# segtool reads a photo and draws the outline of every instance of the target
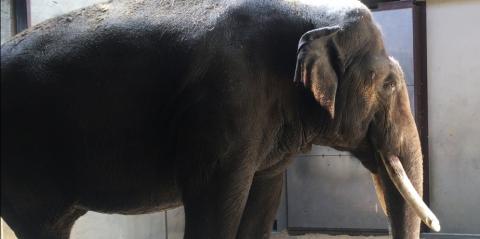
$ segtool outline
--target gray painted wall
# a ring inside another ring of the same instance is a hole
[[[430,193],[432,210],[437,214],[442,225],[442,233],[473,233],[480,234],[480,86],[480,1],[468,0],[427,0],[427,33],[429,132],[430,178]]]

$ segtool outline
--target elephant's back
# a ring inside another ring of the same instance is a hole
[[[44,117],[44,124],[52,124],[48,117],[53,118],[67,127],[84,131],[102,129],[113,122],[119,124],[109,128],[108,132],[118,129],[146,133],[149,127],[158,127],[154,122],[163,122],[165,126],[179,108],[207,95],[214,95],[229,88],[229,82],[217,75],[224,74],[225,62],[229,62],[229,69],[239,71],[237,62],[246,63],[252,55],[258,58],[276,56],[272,53],[285,46],[291,49],[286,57],[274,57],[279,59],[294,59],[296,41],[304,31],[313,26],[305,26],[309,18],[329,19],[318,12],[326,14],[325,8],[320,7],[309,11],[305,6],[285,1],[271,1],[197,0],[189,1],[151,0],[135,1],[115,0],[110,2],[96,5],[49,20],[21,33],[2,45],[1,56],[2,112],[14,126],[21,128],[20,122],[33,124],[35,114]],[[200,93],[197,89],[196,84],[205,86]],[[18,112],[31,112],[28,117]],[[249,90],[252,85],[244,84]],[[220,55],[226,59],[214,58]],[[276,58],[266,61],[276,62]]]
[[[14,171],[20,156],[26,162],[31,161],[40,162],[37,166],[50,165],[50,170],[68,168],[79,162],[85,168],[102,170],[102,161],[105,167],[119,161],[132,160],[141,157],[151,160],[165,157],[160,152],[167,152],[171,141],[169,128],[177,103],[176,96],[191,65],[191,50],[195,42],[181,42],[179,32],[174,28],[169,28],[159,23],[145,21],[141,22],[133,18],[115,21],[110,4],[100,4],[49,20],[21,33],[3,45],[1,51],[1,100],[2,156],[2,167],[5,162]],[[69,165],[53,166],[57,160]]]

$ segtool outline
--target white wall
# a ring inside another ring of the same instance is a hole
[[[9,39],[13,32],[11,17],[11,0],[1,0],[1,9],[0,7],[1,13],[1,43],[2,43]]]
[[[69,11],[82,8],[97,3],[107,2],[109,0],[30,0],[31,12],[31,24],[34,25],[44,20],[57,16],[61,15]]]
[[[427,31],[428,83],[430,178],[430,186],[431,206],[438,216],[442,224],[442,232],[455,233],[480,233],[480,29],[480,1],[470,0],[427,0]]]
[[[166,232],[165,213],[163,212],[131,216],[101,214],[93,212],[89,212],[77,220],[72,230],[70,239],[87,239],[91,238],[100,239],[162,239],[166,238]]]

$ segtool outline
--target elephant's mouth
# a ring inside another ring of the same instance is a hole
[[[440,224],[438,218],[434,214],[424,202],[421,197],[415,189],[407,175],[401,163],[399,158],[395,155],[391,154],[384,154],[378,151],[378,155],[379,155],[383,163],[390,178],[399,192],[408,204],[413,208],[415,212],[426,225],[434,231],[436,232],[440,231]]]

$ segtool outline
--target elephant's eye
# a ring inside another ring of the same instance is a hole
[[[387,80],[384,84],[384,90],[391,92],[395,91],[396,87],[396,85],[394,81],[389,81]]]
[[[384,82],[384,83],[383,87],[385,91],[391,92],[395,91],[396,87],[396,83],[394,78],[390,75],[391,76],[388,76]]]

